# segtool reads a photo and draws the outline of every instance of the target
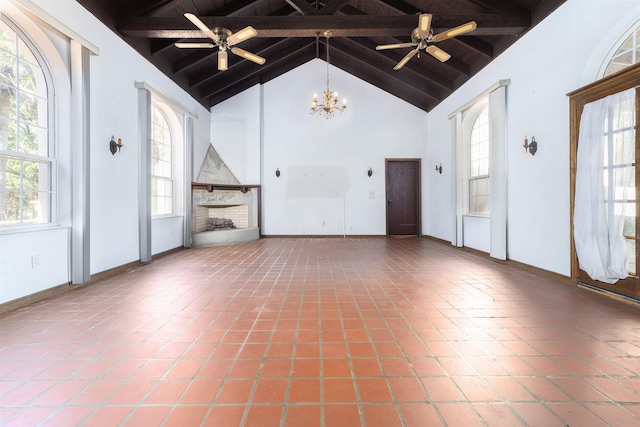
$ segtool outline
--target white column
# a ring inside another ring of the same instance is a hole
[[[489,131],[491,140],[490,147],[490,225],[490,256],[497,259],[507,260],[507,174],[506,137],[507,133],[506,86],[500,86],[489,94]]]
[[[72,196],[71,257],[71,284],[81,284],[90,281],[90,142],[90,107],[89,62],[90,52],[75,40],[70,40],[71,77],[71,100],[70,104],[71,122],[71,140],[72,152],[71,156],[72,178]]]

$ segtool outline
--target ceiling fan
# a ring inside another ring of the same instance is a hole
[[[229,50],[234,54],[258,64],[263,65],[267,59],[237,47],[235,45],[241,42],[257,35],[257,31],[253,27],[249,26],[233,34],[229,29],[221,27],[216,27],[211,29],[192,13],[185,13],[184,16],[188,19],[211,39],[213,43],[176,42],[175,46],[179,48],[211,48],[218,47],[218,70],[223,71],[228,68],[228,55],[227,50]]]
[[[383,50],[410,47],[414,48],[394,67],[394,70],[399,70],[414,56],[419,53],[421,49],[425,51],[443,63],[452,57],[448,53],[436,46],[435,43],[467,33],[476,29],[477,25],[475,21],[471,21],[467,23],[435,35],[431,27],[432,15],[425,13],[419,15],[419,25],[411,32],[411,42],[385,45],[378,45],[375,50]]]

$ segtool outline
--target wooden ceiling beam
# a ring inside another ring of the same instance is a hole
[[[361,63],[363,67],[375,69],[377,75],[383,76],[385,80],[390,80],[395,86],[399,83],[409,85],[413,87],[431,100],[436,102],[449,94],[431,82],[422,75],[412,72],[404,73],[392,70],[395,62],[386,58],[381,64],[380,59],[375,60],[375,51],[371,51],[366,49],[362,50],[357,43],[353,43],[349,41],[351,39],[342,39],[333,43],[332,50],[334,52],[339,51],[340,53],[348,56]]]
[[[251,48],[250,51],[263,57],[267,60],[266,64],[270,66],[272,62],[282,58],[290,49],[295,51],[306,46],[311,42],[308,40],[302,40],[284,39],[273,43],[264,42]],[[189,82],[190,88],[205,84],[214,83],[219,79],[225,76],[232,76],[236,74],[237,69],[248,66],[251,61],[241,61],[238,57],[238,61],[234,60],[230,60],[229,68],[223,72],[209,72],[192,77]],[[260,68],[256,68],[252,64],[252,69],[260,70]],[[213,53],[217,55],[217,51]]]
[[[238,84],[231,87],[226,91],[215,94],[208,98],[210,108],[251,87],[256,84],[263,84],[277,77],[302,65],[311,60],[315,57],[314,49],[310,44],[307,48],[300,51],[295,55],[288,55],[284,61],[280,62],[278,68],[271,68],[267,69],[259,76],[255,76],[250,79],[244,80]]]
[[[225,71],[220,71],[212,72],[210,78],[197,82],[190,82],[191,87],[198,85],[202,86],[200,90],[203,97],[208,97],[212,96],[216,93],[227,89],[237,82],[251,77],[255,75],[259,75],[268,70],[278,66],[279,63],[286,62],[289,55],[297,55],[300,51],[307,50],[311,47],[315,50],[314,43],[308,40],[298,40],[294,43],[289,43],[289,45],[285,50],[282,45],[273,49],[274,52],[269,60],[262,67],[247,60],[241,60],[241,58]]]
[[[488,58],[493,59],[494,57],[494,50],[492,45],[483,41],[478,38],[470,36],[461,36],[450,39]]]
[[[389,79],[383,72],[341,52],[337,51],[332,60],[332,65],[360,79],[419,108],[428,111],[436,105],[440,100],[430,103],[428,101],[429,97],[415,88],[398,79]],[[340,91],[347,96],[349,96],[348,89]]]
[[[348,3],[348,0],[328,0],[325,6],[318,11],[318,14],[323,15],[334,15]]]
[[[405,36],[416,26],[416,17],[411,15],[387,16],[316,16],[249,16],[243,17],[201,16],[200,18],[208,27],[224,27],[236,31],[249,25],[257,29],[259,37],[315,37],[327,30],[331,30],[334,37],[385,36]],[[125,37],[138,38],[206,38],[203,32],[194,27],[189,21],[181,17],[131,17],[118,20],[118,32]],[[518,35],[527,29],[529,20],[516,18],[505,18],[498,15],[460,15],[434,16],[432,25],[435,33],[443,31],[473,20],[477,21],[478,27],[472,34],[477,36],[488,35]]]
[[[316,10],[305,0],[285,0],[287,4],[294,8],[298,13],[303,16],[307,16],[316,15]]]
[[[374,0],[374,2],[382,5],[385,7],[392,9],[398,13],[410,15],[415,15],[424,12],[428,11],[423,11],[408,3],[400,0],[396,1],[390,1],[392,2],[381,0]],[[416,16],[416,27],[418,21]]]
[[[394,50],[376,51],[375,48],[376,44],[365,38],[349,38],[351,42],[357,43],[364,48],[376,53],[378,60],[378,66],[384,63],[381,61],[389,61],[386,66],[390,65],[389,69],[392,69],[406,54],[409,50]],[[453,92],[454,85],[453,81],[433,72],[431,69],[424,67],[411,61],[409,61],[400,72],[406,72],[406,70],[419,74],[430,80],[430,81],[444,89],[449,93]]]
[[[489,11],[503,15],[509,15],[527,19],[531,18],[530,12],[513,1],[505,0],[464,0],[467,2],[481,7]]]

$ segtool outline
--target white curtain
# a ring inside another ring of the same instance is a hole
[[[577,157],[574,221],[574,237],[579,265],[592,279],[612,284],[628,276],[628,260],[623,230],[628,198],[634,198],[633,170],[634,144],[635,89],[630,89],[585,105],[581,118]]]

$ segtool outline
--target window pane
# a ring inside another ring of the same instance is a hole
[[[4,84],[0,84],[0,96],[2,101],[0,103],[0,117],[5,117],[11,120],[16,120],[16,88],[10,85]]]
[[[478,206],[477,199],[479,199],[475,196],[469,198],[469,212],[472,213],[478,212]]]
[[[640,59],[640,28],[638,28],[623,42],[613,56],[605,70],[604,76],[607,76],[623,69],[638,62]]]
[[[6,51],[14,56],[15,56],[16,52],[16,36],[14,31],[8,27],[7,23],[0,21],[0,50]]]
[[[7,225],[15,225],[20,223],[20,193],[15,191],[4,191],[0,190],[0,225],[6,226]]]
[[[0,64],[2,64],[2,72],[0,72],[0,83],[7,85],[12,88],[17,87],[17,62],[16,57],[3,50],[0,50]],[[7,92],[3,90],[1,95],[5,96]]]
[[[0,149],[3,150],[16,151],[16,122],[14,121],[3,118],[0,115]]]
[[[477,212],[480,213],[485,214],[489,212],[488,200],[488,196],[480,196],[476,199],[478,199]]]
[[[478,188],[477,186],[478,180],[470,180],[469,183],[469,196],[472,197],[477,195],[478,193]]]
[[[624,214],[623,235],[628,236],[636,236],[636,217],[635,213],[636,205],[635,203],[627,203],[624,208],[625,209]]]
[[[489,173],[489,160],[488,158],[484,158],[478,161],[478,175],[488,175]]]
[[[20,92],[19,103],[20,101],[19,110],[20,115],[19,119],[23,122],[25,122],[46,127],[47,121],[47,100],[35,95],[24,92]]]
[[[14,158],[9,158],[0,156],[0,190],[4,189],[11,190],[19,190],[21,187],[21,160]]]
[[[49,164],[45,163],[25,160],[23,163],[23,189],[26,191],[49,191],[50,187],[50,169]]]
[[[50,197],[49,193],[33,192],[24,192],[23,211],[23,223],[44,223],[49,221],[49,201]]]
[[[481,195],[487,195],[488,193],[487,187],[488,179],[484,178],[485,179],[479,179],[477,180],[478,190],[478,194]]]
[[[637,242],[636,240],[626,239],[628,259],[629,259],[628,274],[630,275],[637,276],[637,265],[636,248]]]

